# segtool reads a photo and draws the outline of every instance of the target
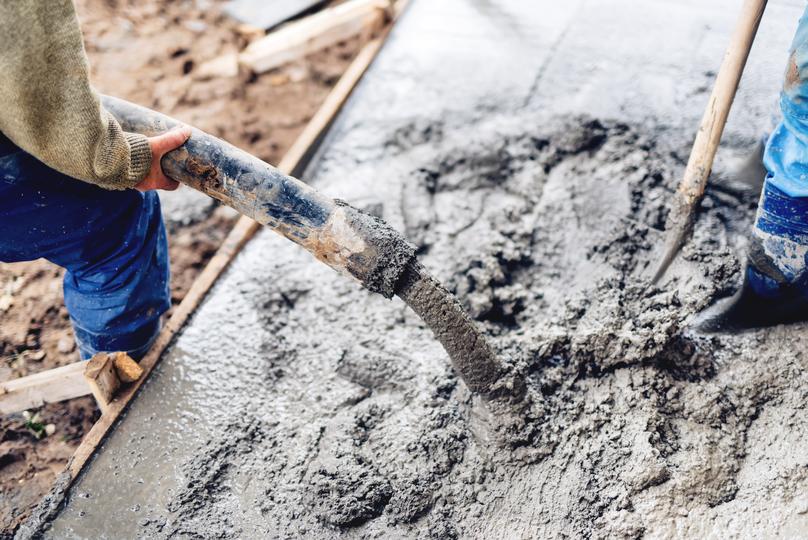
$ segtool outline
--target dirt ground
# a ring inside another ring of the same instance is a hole
[[[203,62],[224,53],[237,51],[259,35],[220,14],[220,2],[77,0],[78,8],[92,69],[92,79],[98,90],[160,110],[223,138],[269,162],[276,164],[317,108],[358,50],[359,42],[343,43],[299,62],[263,75],[197,80],[195,70]],[[62,294],[63,271],[45,260],[0,265],[0,379],[16,378],[79,360]],[[91,397],[44,406],[30,423],[21,415],[0,418],[0,536],[13,530],[45,493],[99,413]],[[176,306],[226,235],[236,216],[231,212],[185,192],[164,202],[172,263],[172,303]],[[54,433],[39,438],[50,423]]]

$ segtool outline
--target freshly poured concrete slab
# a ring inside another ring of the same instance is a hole
[[[214,536],[295,538],[450,537],[502,538],[589,534],[596,530],[611,536],[699,534],[714,530],[735,533],[769,525],[786,534],[808,525],[803,511],[806,461],[795,449],[804,447],[805,420],[797,412],[800,382],[771,401],[755,398],[756,415],[744,399],[759,369],[752,360],[767,339],[786,347],[773,371],[805,372],[798,339],[786,329],[714,346],[723,350],[712,375],[670,376],[648,365],[618,364],[596,377],[570,377],[569,408],[547,405],[560,418],[541,427],[563,443],[536,443],[544,453],[513,465],[501,462],[510,453],[487,440],[489,423],[451,374],[444,352],[402,303],[372,296],[267,230],[245,248],[167,354],[127,414],[70,491],[67,502],[46,533],[51,538]],[[448,283],[464,260],[457,252],[485,246],[488,224],[452,223],[433,215],[434,231],[419,224],[411,187],[420,174],[452,174],[452,155],[436,162],[435,148],[449,141],[474,143],[482,133],[496,145],[498,129],[511,138],[521,119],[526,133],[544,135],[540,123],[562,114],[619,120],[649,131],[685,157],[740,4],[734,1],[659,0],[631,1],[415,0],[343,113],[304,178],[327,193],[374,212],[431,247],[424,262]],[[727,137],[739,145],[753,142],[767,127],[802,2],[771,2],[728,126]],[[435,211],[468,215],[467,206],[481,205],[482,212],[509,214],[502,198],[452,197],[450,190],[436,193]],[[706,406],[725,422],[668,411],[663,402],[714,396]],[[563,176],[548,177],[539,204],[551,211],[570,195]],[[618,183],[607,183],[590,219],[626,206]],[[545,294],[546,318],[561,312],[572,284],[562,276]],[[729,476],[732,486],[691,484],[700,473],[704,478]],[[752,504],[762,483],[772,486],[771,505]],[[714,437],[724,428],[732,445],[730,460]],[[778,418],[790,418],[790,428],[771,432]],[[507,341],[508,328],[494,325],[497,339]],[[683,497],[678,514],[669,512],[674,497]],[[659,437],[679,445],[660,452]],[[529,271],[551,277],[554,268],[538,267]],[[575,444],[567,433],[573,428],[585,433]],[[476,239],[463,236],[466,227],[481,234]],[[762,383],[778,389],[785,383],[772,379]],[[559,249],[582,250],[571,242]]]

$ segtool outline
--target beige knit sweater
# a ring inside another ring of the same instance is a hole
[[[124,133],[116,120],[101,106],[98,95],[89,83],[88,63],[78,22],[72,0],[0,0],[0,131],[19,147],[52,168],[72,177],[109,189],[130,189],[147,175],[151,162],[151,153],[146,136]]]

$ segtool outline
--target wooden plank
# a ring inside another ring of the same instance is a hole
[[[232,77],[238,74],[240,64],[245,69],[257,73],[261,73],[298,59],[306,55],[356,35],[370,36],[382,29],[391,9],[391,0],[351,0],[350,2],[328,9],[287,26],[253,42],[240,53],[228,53],[203,63],[194,72],[194,77],[201,80],[219,77]]]
[[[239,55],[238,60],[241,65],[255,73],[262,73],[362,33],[369,34],[378,30],[383,26],[390,4],[388,0],[350,0],[350,1],[317,13],[274,32],[252,43]]]
[[[163,352],[200,303],[209,290],[235,256],[261,226],[249,218],[241,217],[217,252],[194,282],[191,288],[165,326],[150,350],[140,363],[144,373],[141,378],[123,391],[110,405],[109,411],[100,418],[86,435],[68,463],[67,468],[72,480],[76,477],[110,431],[115,422],[137,393],[161,358]],[[366,45],[334,88],[318,111],[279,164],[277,168],[288,174],[295,174],[304,164],[303,160],[308,156],[345,102],[348,96],[372,62],[390,31],[392,24],[377,38]],[[400,0],[396,7],[396,16],[400,15],[408,0]]]
[[[84,376],[88,362],[82,361],[0,383],[0,414],[11,414],[40,407],[47,403],[53,403],[91,394],[91,387]],[[113,360],[118,377],[124,382],[131,382],[141,376],[142,370],[136,362],[123,353],[114,353]]]
[[[83,376],[85,362],[78,362],[68,365],[12,380],[0,383],[0,414],[10,414],[29,409],[40,407],[47,403],[53,403],[86,395],[91,392]]]
[[[356,85],[367,70],[382,47],[389,33],[393,27],[391,23],[380,35],[367,43],[362,49],[326,98],[318,111],[308,123],[301,134],[286,153],[278,167],[283,172],[293,175],[299,175],[302,171],[298,169],[297,165],[303,163],[309,158],[321,136],[322,136],[347,100]],[[393,18],[393,24],[403,12],[409,0],[400,0],[394,5]]]

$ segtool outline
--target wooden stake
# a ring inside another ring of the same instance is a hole
[[[103,414],[107,414],[110,410],[110,405],[121,385],[115,366],[113,354],[103,352],[97,354],[86,363],[84,373],[84,377]]]
[[[123,383],[131,383],[137,381],[143,374],[143,370],[137,362],[135,361],[124,352],[117,352],[109,354],[113,360],[114,366],[119,379]]]

